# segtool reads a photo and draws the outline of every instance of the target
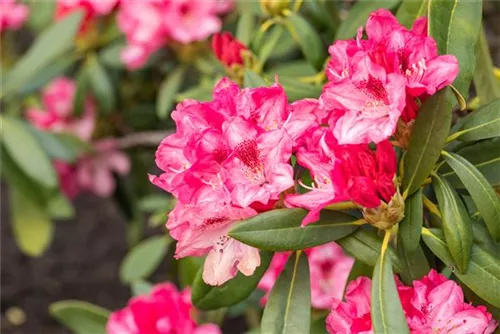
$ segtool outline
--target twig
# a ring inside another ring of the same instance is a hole
[[[143,132],[135,133],[125,136],[121,138],[117,139],[118,147],[122,149],[126,149],[138,146],[150,146],[154,147],[159,145],[159,144],[164,138],[173,133],[172,131],[150,131],[148,132]]]

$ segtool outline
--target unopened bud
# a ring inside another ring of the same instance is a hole
[[[405,202],[398,189],[391,199],[389,203],[386,203],[382,201],[380,206],[376,208],[363,208],[363,214],[366,221],[379,229],[384,230],[390,229],[396,224],[400,222],[404,218]]]
[[[281,16],[284,10],[289,8],[290,4],[290,0],[260,0],[260,6],[263,12],[268,15],[271,16]]]

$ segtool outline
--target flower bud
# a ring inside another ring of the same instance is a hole
[[[384,230],[390,229],[393,226],[401,221],[404,217],[405,204],[404,200],[398,190],[396,192],[388,204],[382,201],[380,206],[376,208],[363,208],[363,214],[366,221],[379,229]]]
[[[284,10],[289,8],[290,2],[290,0],[260,0],[260,6],[263,12],[270,16],[281,16]]]

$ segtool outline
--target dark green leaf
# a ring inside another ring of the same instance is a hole
[[[481,25],[482,11],[482,0],[461,1],[457,0],[429,0],[428,13],[428,32],[437,42],[439,53],[443,55],[448,54],[452,54],[457,57],[459,66],[459,72],[457,77],[453,84],[463,97],[467,99],[470,85],[474,73],[475,61],[475,47],[480,29]]]
[[[113,84],[108,75],[106,71],[99,62],[98,58],[94,56],[89,59],[87,66],[87,76],[90,84],[90,88],[95,96],[100,107],[104,112],[110,112],[114,109],[116,102],[114,89]]]
[[[0,120],[2,124],[2,139],[4,147],[14,161],[25,174],[42,185],[48,188],[55,188],[58,183],[57,177],[52,163],[48,156],[34,136],[28,131],[22,121],[5,115],[3,115]]]
[[[267,86],[267,85],[263,78],[256,73],[251,70],[246,70],[244,74],[244,87],[247,88],[253,88]]]
[[[458,130],[454,135],[458,136],[458,140],[463,141],[472,141],[496,137],[500,137],[500,98],[499,98],[486,105],[481,107],[475,111],[466,116]]]
[[[473,242],[476,244],[481,246],[492,254],[499,258],[500,258],[500,243],[496,243],[493,239],[486,226],[483,221],[477,220],[472,222],[473,236]]]
[[[287,17],[286,25],[291,34],[301,47],[301,49],[309,63],[318,70],[322,69],[325,58],[325,52],[326,48],[324,48],[321,40],[318,34],[310,24],[308,21],[298,14],[293,13]]]
[[[302,252],[298,252],[289,258],[283,271],[275,283],[271,291],[264,310],[261,326],[261,332],[268,334],[309,334],[310,328],[311,306],[309,266],[306,255]]]
[[[46,209],[51,218],[58,219],[68,219],[73,218],[75,214],[73,206],[71,202],[63,194],[59,193],[54,196],[48,201]]]
[[[326,210],[322,212],[320,220],[305,227],[301,227],[301,223],[308,211],[300,209],[279,209],[266,212],[253,217],[236,225],[229,233],[230,236],[246,244],[262,249],[276,251],[298,250],[309,248],[330,242],[343,237],[355,231],[359,226],[352,216],[339,212]]]
[[[176,96],[182,84],[184,77],[185,70],[182,66],[173,71],[165,78],[160,87],[157,98],[157,113],[159,118],[163,119],[167,118],[170,113],[173,106],[175,96]]]
[[[265,63],[270,56],[274,53],[279,42],[281,42],[281,39],[285,31],[283,26],[276,26],[269,29],[269,31],[263,33],[259,31],[254,39],[253,46],[254,51],[258,56],[260,62]]]
[[[324,316],[312,321],[311,324],[310,333],[313,334],[328,334],[327,330],[326,329],[326,316]]]
[[[204,260],[200,257],[193,257],[189,256],[191,257],[186,257],[179,259],[178,264],[178,274],[181,285],[186,287],[188,286],[192,286],[195,278],[198,272],[203,265]]]
[[[283,87],[288,97],[290,102],[294,102],[294,101],[306,98],[318,98],[321,94],[322,90],[322,86],[309,84],[298,81],[297,78],[280,77],[280,83]]]
[[[76,91],[73,98],[73,114],[77,116],[82,116],[85,110],[85,106],[87,99],[87,94],[90,84],[89,76],[87,72],[88,72],[88,65],[86,64],[80,68],[76,76]]]
[[[76,11],[60,21],[52,25],[41,34],[35,41],[30,48],[19,61],[15,64],[13,69],[9,71],[3,83],[3,95],[7,95],[13,92],[21,90],[22,86],[28,82],[38,74],[43,69],[65,53],[73,48],[73,39],[80,25],[83,14],[81,11]]]
[[[404,166],[403,187],[409,195],[419,189],[424,180],[428,177],[439,157],[449,131],[451,120],[451,101],[448,89],[443,89],[426,101],[420,110],[414,125],[410,143],[410,147],[403,160]]]
[[[490,52],[484,30],[482,27],[478,39],[476,46],[476,63],[474,75],[474,85],[481,105],[487,104],[495,99],[500,98],[500,86],[493,74],[493,66]]]
[[[30,256],[39,256],[45,251],[52,241],[54,229],[54,225],[50,220],[47,213],[35,203],[28,198],[17,189],[11,189],[11,208],[13,233],[20,250],[24,253]]]
[[[243,11],[238,21],[236,33],[236,38],[240,41],[246,46],[249,46],[252,40],[253,34],[255,30],[255,14],[250,11]]]
[[[189,98],[190,99],[194,99],[200,101],[210,101],[212,98],[212,87],[198,86],[186,90],[177,94],[176,99],[176,101],[181,101]]]
[[[339,40],[348,39],[355,37],[358,29],[362,26],[364,26],[370,14],[374,11],[380,8],[384,8],[391,9],[395,8],[400,2],[400,0],[384,1],[364,0],[360,0],[354,4],[350,10],[348,15],[342,23],[336,33],[335,40]]]
[[[444,156],[445,160],[453,169],[466,187],[487,226],[492,236],[498,241],[500,241],[500,201],[496,193],[483,175],[468,161],[457,154],[445,152]]]
[[[428,5],[427,0],[403,0],[402,3],[397,12],[396,17],[400,23],[410,30],[415,20],[421,17],[426,15]]]
[[[50,314],[62,324],[77,334],[106,334],[106,325],[110,312],[102,307],[85,302],[76,300],[66,300],[50,304],[49,310]]]
[[[423,204],[422,191],[419,190],[407,199],[405,205],[405,215],[404,220],[399,223],[398,242],[403,244],[406,251],[410,253],[414,252],[419,245],[421,230],[423,223]]]
[[[28,1],[26,2],[29,7],[29,13],[36,13],[36,15],[29,15],[28,20],[28,24],[33,30],[39,31],[45,28],[54,21],[54,13],[56,6],[56,2],[48,1]]]
[[[397,334],[409,333],[408,327],[403,311],[396,286],[390,258],[385,251],[379,258],[374,269],[374,273],[372,281],[371,296],[371,316],[373,328],[375,333],[381,333],[390,334],[399,333]]]
[[[74,162],[78,157],[81,152],[74,149],[74,147],[66,143],[63,137],[58,136],[52,133],[44,131],[41,131],[26,123],[22,123],[29,132],[33,135],[34,139],[38,142],[49,157],[51,158],[68,162]]]
[[[474,244],[472,251],[467,273],[462,275],[459,271],[454,274],[475,293],[484,300],[496,307],[500,307],[500,261],[480,246]],[[424,229],[422,237],[427,246],[448,266],[453,268],[456,266],[448,250],[447,246],[442,237],[441,230],[432,230]]]
[[[406,249],[404,244],[398,241],[397,247],[398,255],[400,261],[404,262],[407,270],[400,273],[403,282],[409,285],[415,280],[419,280],[429,273],[430,269],[428,262],[422,249],[420,245],[417,245],[417,248],[411,252]]]
[[[444,178],[437,176],[433,176],[433,187],[437,197],[439,206],[441,213],[441,219],[447,244],[460,273],[465,273],[468,266],[472,244],[472,229],[471,222],[464,205],[457,193]]]
[[[377,230],[370,227],[361,227],[355,232],[343,238],[336,241],[343,249],[358,260],[372,267],[374,267],[380,254],[380,249],[382,245],[382,239],[377,234]],[[400,260],[393,249],[389,246],[387,251],[396,272],[400,273],[408,270],[405,265],[405,263]]]
[[[154,236],[143,241],[129,251],[129,252],[123,260],[120,269],[120,280],[125,283],[130,283],[137,280],[146,278],[153,273],[164,258],[171,240],[163,236]]]
[[[370,277],[373,275],[373,267],[365,264],[365,263],[361,261],[356,259],[352,267],[348,277],[347,282],[349,282],[363,276]]]
[[[77,59],[74,57],[68,56],[68,57],[60,59],[49,64],[39,71],[36,76],[26,83],[22,88],[19,93],[21,95],[26,95],[34,93],[39,90],[44,86],[57,77],[62,75],[74,64]],[[48,2],[44,2],[45,5]],[[35,14],[30,16],[36,16]]]
[[[212,310],[233,305],[245,300],[253,291],[269,266],[272,256],[270,252],[260,251],[261,263],[252,276],[246,276],[239,272],[236,277],[232,279],[220,286],[211,286],[205,283],[202,277],[203,267],[201,267],[193,283],[192,298],[193,303],[199,310]]]
[[[125,64],[120,60],[120,54],[125,47],[125,43],[115,43],[110,45],[109,45],[102,49],[99,54],[99,58],[102,64],[108,67],[117,69],[121,69],[125,68]]]

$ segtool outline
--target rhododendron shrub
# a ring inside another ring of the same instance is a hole
[[[40,256],[50,247],[56,220],[71,219],[85,211],[79,202],[97,196],[100,204],[109,203],[127,225],[112,221],[113,236],[125,236],[129,248],[120,265],[98,259],[92,272],[105,272],[128,288],[131,294],[113,304],[116,312],[83,301],[65,300],[50,305],[50,314],[73,332],[144,333],[404,333],[492,333],[497,330],[500,313],[500,257],[499,142],[500,96],[496,59],[489,53],[490,23],[481,19],[497,7],[478,1],[347,1],[105,0],[62,0],[49,4],[0,0],[0,31],[2,39],[1,146],[2,177],[10,196],[13,237],[25,255]],[[106,300],[108,289],[102,288],[97,299],[90,288],[88,300]],[[105,227],[94,232],[114,249]],[[85,249],[101,249],[92,238],[85,238]],[[87,217],[74,225],[87,227]],[[7,308],[6,321],[16,318]]]

